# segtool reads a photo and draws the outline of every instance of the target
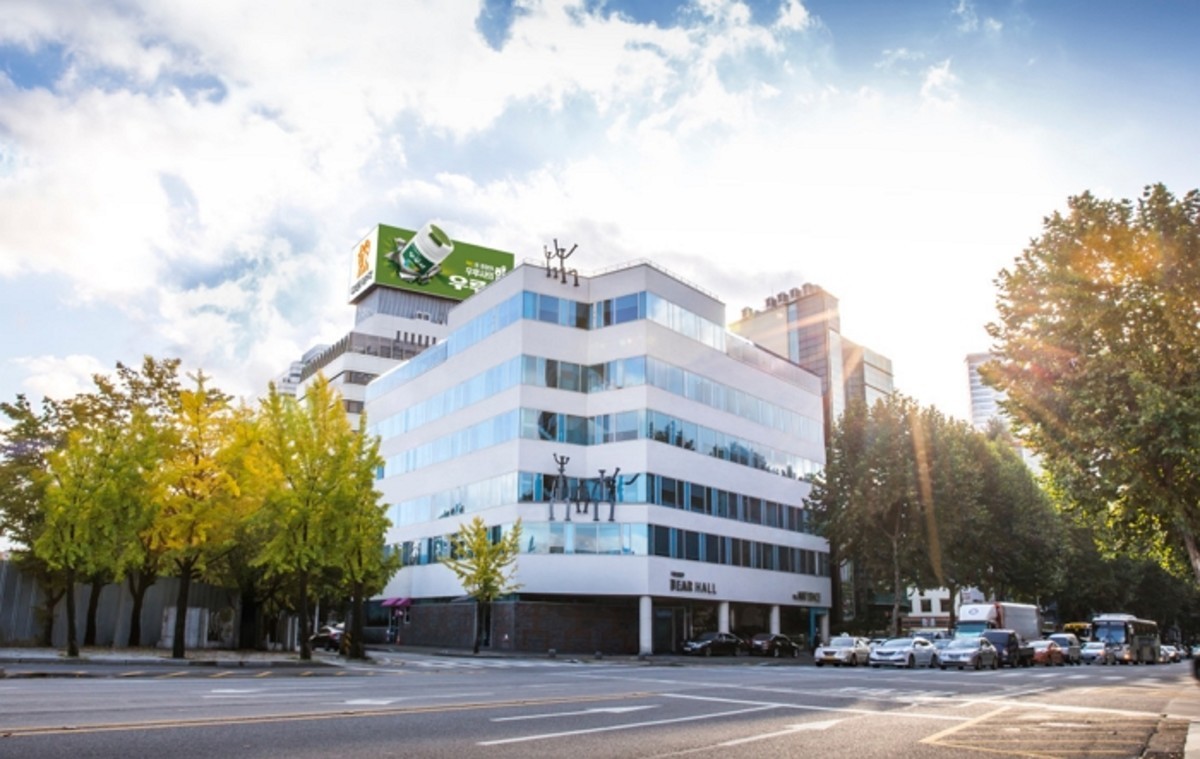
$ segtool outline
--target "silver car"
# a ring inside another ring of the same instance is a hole
[[[939,653],[940,666],[943,670],[950,666],[956,666],[960,670],[968,667],[977,670],[986,667],[992,669],[998,668],[998,661],[999,657],[993,645],[985,638],[981,636],[970,636],[952,639]]]
[[[872,667],[891,666],[913,668],[920,666],[933,667],[939,664],[937,650],[931,642],[924,638],[915,636],[906,638],[893,638],[878,646],[871,652],[869,660]]]
[[[820,667],[825,664],[856,666],[868,663],[870,655],[870,650],[865,639],[842,634],[830,640],[828,644],[818,647],[814,653],[815,665]]]

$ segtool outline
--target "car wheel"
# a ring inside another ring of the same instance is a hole
[[[942,671],[945,671],[947,667],[946,666],[944,663],[942,664],[940,664],[939,667]],[[961,670],[961,667],[958,668]]]
[[[931,669],[939,665],[939,661],[937,655],[935,654],[931,656],[928,667]]]
[[[999,663],[997,657],[993,657],[991,664],[991,669],[994,671],[999,668]]]
[[[907,667],[911,669],[915,669],[915,658],[910,654],[907,661]]]
[[[880,665],[878,664],[871,664],[871,667],[874,668],[879,668]]]
[[[973,662],[973,669],[978,672],[981,668],[981,657],[976,657]]]
[[[823,662],[819,660],[815,662],[815,665],[819,668],[824,666]]]

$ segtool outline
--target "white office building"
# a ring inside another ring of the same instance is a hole
[[[701,631],[778,632],[809,639],[815,632],[828,639],[827,614],[831,594],[828,543],[813,533],[803,477],[822,468],[824,457],[821,381],[817,376],[726,331],[725,305],[716,298],[646,262],[591,276],[565,276],[537,265],[523,264],[448,312],[445,338],[367,385],[365,411],[386,462],[379,483],[393,524],[388,541],[404,553],[404,565],[386,589],[383,603],[396,610],[396,639],[412,645],[470,645],[475,610],[453,573],[439,563],[460,525],[479,514],[499,535],[521,522],[521,552],[514,567],[518,591],[494,606],[485,624],[486,644],[498,649],[657,654],[677,650],[681,641]]]

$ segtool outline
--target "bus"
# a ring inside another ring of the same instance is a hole
[[[1117,661],[1123,664],[1130,663],[1155,663],[1159,660],[1160,644],[1158,627],[1155,621],[1140,619],[1130,614],[1101,614],[1092,619],[1092,640],[1103,642],[1112,647]]]
[[[1092,623],[1088,622],[1069,622],[1062,625],[1062,632],[1067,633],[1075,634],[1078,639],[1085,642],[1092,640]]]

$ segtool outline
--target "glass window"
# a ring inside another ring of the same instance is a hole
[[[671,557],[671,541],[670,528],[655,525],[651,525],[650,528],[652,533],[653,547],[653,555],[667,557]]]
[[[554,522],[547,525],[549,529],[548,540],[548,553],[557,554],[561,554],[565,552],[566,541],[565,530],[566,525],[561,522]]]
[[[637,439],[639,426],[637,411],[629,411],[627,412],[621,412],[615,415],[614,424],[615,422],[614,440],[619,441],[633,440]]]
[[[537,320],[540,321],[554,324],[558,324],[558,313],[559,309],[558,298],[542,294],[544,295],[538,295],[538,313]]]
[[[597,524],[578,523],[574,525],[575,534],[574,547],[574,553],[581,554],[593,554],[598,553],[597,546]]]
[[[554,441],[558,441],[558,415],[552,412],[543,412],[538,412],[538,438],[542,440]]]
[[[559,362],[558,382],[557,387],[561,389],[577,392],[581,392],[583,389],[582,384],[581,369],[580,365],[570,362]]]
[[[639,524],[631,525],[622,525],[623,547],[623,552],[632,555],[649,555],[649,525]]]
[[[622,552],[622,546],[621,531],[622,525],[617,523],[602,523],[598,525],[597,533],[596,552],[602,554],[618,554]]]
[[[616,297],[614,304],[614,324],[619,324],[633,321],[639,318],[638,293]]]
[[[682,558],[689,560],[700,560],[700,533],[693,531],[684,531],[684,554]]]
[[[623,368],[624,374],[622,387],[630,387],[644,385],[646,382],[646,359],[643,355],[626,359],[623,363]]]

